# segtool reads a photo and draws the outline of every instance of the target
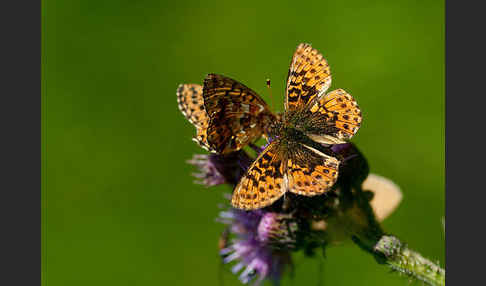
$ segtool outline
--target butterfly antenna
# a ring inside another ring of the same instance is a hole
[[[273,96],[271,90],[271,83],[270,79],[266,79],[266,84],[269,91],[270,98],[271,108],[271,109],[275,111],[274,109],[275,109],[274,101]]]

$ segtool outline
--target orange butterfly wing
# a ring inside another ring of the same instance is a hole
[[[329,65],[322,55],[308,44],[303,43],[298,46],[293,56],[289,70],[287,80],[285,107],[287,111],[303,108],[317,96],[327,90],[331,83],[331,75]]]
[[[283,153],[279,149],[279,141],[273,141],[263,150],[249,168],[247,172],[241,179],[234,191],[232,197],[232,205],[236,208],[248,210],[252,210],[262,208],[270,205],[281,197],[287,189],[286,183],[284,177],[284,161],[282,157]]]
[[[207,130],[207,141],[211,148],[217,152],[223,154],[241,149],[245,145],[261,137],[266,131],[275,118],[264,101],[253,91],[244,85],[230,78],[221,75],[209,74],[204,81],[203,95],[205,108],[209,118],[209,122]]]
[[[318,98],[314,104],[309,109],[313,121],[316,126],[321,126],[321,128],[316,128],[308,133],[318,135],[314,137],[308,136],[317,141],[326,136],[331,136],[340,140],[349,139],[354,136],[361,126],[362,118],[362,114],[360,109],[354,98],[342,89],[338,89],[330,92]],[[320,142],[323,143],[330,143],[328,142]],[[341,142],[333,142],[336,143],[343,143]]]
[[[207,140],[207,129],[209,122],[209,118],[207,114],[204,106],[203,93],[203,86],[196,84],[181,84],[178,88],[176,93],[177,97],[178,107],[179,109],[189,122],[190,122],[195,126],[197,131],[197,135],[192,139],[195,141],[203,148],[208,150],[209,146]]]
[[[330,190],[337,180],[338,175],[339,161],[335,158],[327,155],[318,150],[303,144],[296,143],[289,151],[286,172],[288,180],[288,191],[301,195],[308,196],[320,195]]]

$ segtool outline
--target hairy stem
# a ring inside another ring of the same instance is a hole
[[[424,282],[430,285],[445,285],[445,270],[440,267],[416,252],[410,249],[397,238],[393,236],[385,235],[378,242],[373,249],[375,256],[379,256],[378,261],[382,261],[396,271],[403,274],[408,275]]]
[[[425,258],[419,253],[410,249],[396,237],[385,233],[376,218],[365,194],[362,190],[356,188],[350,201],[337,218],[334,225],[338,224],[346,228],[348,234],[357,245],[367,252],[373,255],[378,263],[387,265],[397,273],[404,274],[413,278],[421,281],[429,285],[438,286],[445,285],[445,270],[436,264]]]

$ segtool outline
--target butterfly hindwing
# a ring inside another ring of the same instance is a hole
[[[266,104],[256,93],[244,85],[232,79],[221,75],[209,74],[204,81],[203,93],[205,109],[209,117],[209,121],[207,135],[207,141],[211,148],[217,152],[223,154],[240,149],[247,144],[261,137],[267,127],[274,119],[274,115],[271,113]]]
[[[204,106],[203,93],[203,86],[196,84],[180,84],[176,92],[177,96],[177,100],[179,109],[189,122],[190,122],[196,127],[197,131],[197,136],[192,139],[204,148],[207,149],[209,148],[207,141],[207,129],[209,122],[209,118],[207,114]]]
[[[287,111],[300,108],[303,108],[317,96],[325,92],[331,84],[331,75],[329,65],[322,55],[308,44],[303,43],[298,46],[293,56],[288,74],[286,92],[286,102],[285,107]]]
[[[190,122],[197,127],[201,127],[207,124],[209,119],[207,115],[204,107],[204,103],[202,95],[203,87],[197,84],[180,84],[177,90],[177,97],[178,105],[179,109],[187,119]]]
[[[288,180],[288,191],[301,195],[308,196],[320,195],[330,190],[337,180],[338,174],[339,162],[336,158],[329,156],[314,148],[296,142],[293,147],[289,151],[287,162],[287,168],[286,172]]]
[[[321,96],[309,109],[314,127],[312,129],[311,133],[316,135],[325,136],[331,136],[341,140],[346,139],[350,139],[358,130],[361,124],[362,119],[362,115],[361,111],[353,97],[343,90],[342,89],[338,89]]]
[[[283,153],[279,149],[279,142],[273,141],[263,150],[249,168],[236,187],[233,193],[232,200],[232,205],[236,208],[250,210],[262,208],[270,205],[281,197],[287,189],[284,177],[284,161],[282,157]]]

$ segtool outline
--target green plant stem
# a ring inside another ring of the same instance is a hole
[[[400,273],[413,277],[430,285],[445,285],[445,270],[430,261],[417,252],[410,249],[397,238],[393,236],[384,235],[374,247],[374,254],[384,258],[384,263],[391,267],[394,270]]]

